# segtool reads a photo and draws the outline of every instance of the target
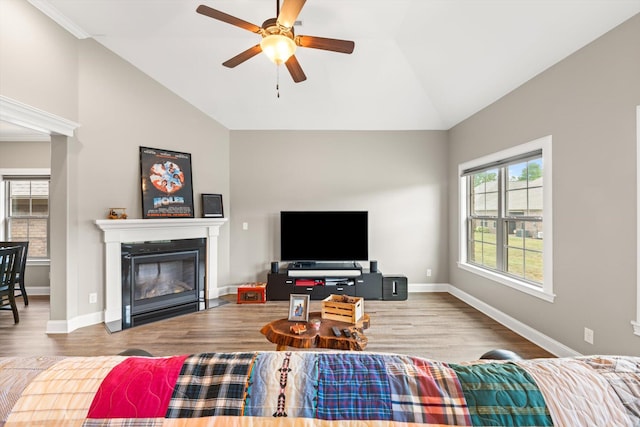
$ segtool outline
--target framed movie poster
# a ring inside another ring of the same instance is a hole
[[[143,218],[194,218],[194,207],[191,168],[191,154],[166,150],[144,147],[140,147],[140,158]]]

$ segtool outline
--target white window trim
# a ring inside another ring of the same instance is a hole
[[[5,240],[5,213],[5,188],[3,176],[7,175],[10,176],[18,176],[22,175],[27,176],[51,176],[51,168],[0,168],[0,241]],[[50,259],[41,258],[36,260],[29,260],[27,265],[50,265]]]
[[[552,217],[552,137],[550,135],[464,163],[458,165],[459,189],[459,238],[458,267],[496,282],[549,302],[553,302],[555,298],[553,291],[553,234]],[[466,225],[467,211],[467,179],[461,175],[464,170],[534,151],[542,148],[544,193],[543,198],[543,218],[544,228],[543,251],[543,270],[544,278],[542,288],[521,280],[478,267],[467,262],[467,229]]]
[[[640,336],[640,105],[636,107],[636,128],[637,136],[636,134],[637,141],[636,145],[637,157],[636,165],[637,181],[637,246],[636,263],[637,277],[636,282],[637,289],[636,316],[636,320],[631,322],[634,334]]]

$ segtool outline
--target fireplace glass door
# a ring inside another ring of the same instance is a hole
[[[186,313],[198,311],[200,299],[204,296],[202,290],[200,268],[203,260],[200,249],[175,248],[171,252],[149,249],[148,245],[153,243],[146,242],[146,250],[138,250],[123,256],[123,274],[122,278],[123,288],[123,328],[126,328]]]

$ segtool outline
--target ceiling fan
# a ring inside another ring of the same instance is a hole
[[[262,39],[260,43],[244,51],[223,63],[225,67],[233,68],[263,51],[277,65],[284,63],[296,84],[307,79],[294,54],[296,47],[301,47],[319,49],[348,54],[353,52],[355,45],[353,41],[301,35],[294,35],[294,24],[306,0],[284,0],[280,11],[279,0],[276,0],[276,18],[267,19],[262,26],[258,26],[202,4],[195,10],[201,14],[261,35]]]

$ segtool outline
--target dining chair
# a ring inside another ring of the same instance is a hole
[[[24,302],[25,306],[29,304],[28,298],[25,287],[25,275],[29,243],[28,241],[16,241],[14,242],[0,242],[0,248],[11,247],[18,247],[21,249],[19,257],[19,262],[18,269],[16,275],[16,285],[18,286],[17,290],[16,297],[22,297]]]
[[[11,247],[0,248],[0,310],[12,310],[15,324],[19,323],[19,315],[15,298],[15,292],[16,276],[19,266],[20,261],[19,260],[21,248],[17,246]]]

